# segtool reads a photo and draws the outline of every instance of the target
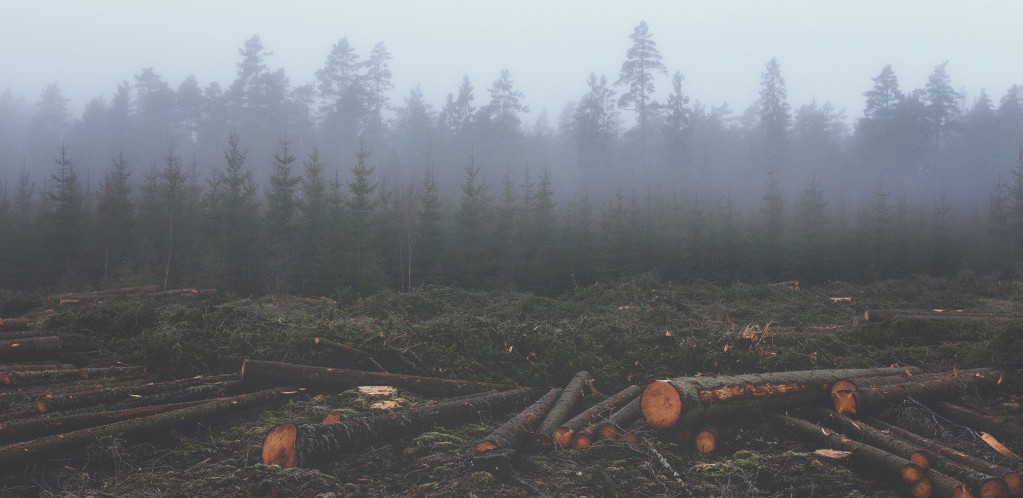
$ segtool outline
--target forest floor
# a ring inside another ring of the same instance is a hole
[[[345,295],[319,302],[289,297],[228,300],[199,306],[167,305],[140,297],[56,309],[44,297],[0,292],[0,316],[24,315],[44,319],[46,331],[62,335],[67,348],[60,360],[81,366],[144,365],[154,380],[237,372],[245,358],[370,370],[381,367],[393,372],[532,386],[539,392],[564,384],[579,370],[590,370],[600,393],[611,394],[626,386],[682,375],[761,372],[843,367],[917,366],[929,372],[989,366],[1005,372],[1005,382],[993,396],[962,392],[955,401],[1020,421],[1023,396],[1023,281],[962,276],[953,280],[918,277],[859,286],[836,281],[792,290],[784,285],[715,284],[702,281],[677,284],[646,275],[585,287],[555,298],[523,293],[474,291],[437,287],[408,293],[384,292],[362,298]],[[260,464],[262,438],[270,427],[286,421],[318,423],[326,413],[352,414],[367,411],[379,400],[353,391],[302,394],[284,403],[182,429],[153,434],[145,440],[103,437],[85,449],[9,472],[0,472],[0,495],[5,496],[621,496],[744,496],[757,497],[906,496],[900,483],[873,479],[871,473],[813,454],[815,448],[753,413],[722,430],[722,446],[708,456],[645,431],[638,445],[601,441],[588,449],[523,452],[496,459],[474,458],[473,446],[513,414],[453,427],[439,427],[408,440],[381,445],[311,469],[288,469]],[[937,417],[922,405],[906,401],[880,416],[1018,470],[1022,463],[996,454],[971,432]],[[900,317],[878,323],[862,321],[864,309],[933,309],[985,309],[999,315],[999,320],[934,320]],[[374,360],[313,344],[319,336],[369,352]],[[388,399],[401,406],[429,400],[401,390]],[[786,330],[780,336],[740,331]]]

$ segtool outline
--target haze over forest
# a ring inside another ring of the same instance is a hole
[[[440,102],[427,98],[421,86],[395,88],[387,40],[357,48],[345,36],[323,49],[323,64],[306,83],[270,63],[283,57],[256,35],[240,42],[232,81],[166,80],[154,62],[123,81],[111,80],[109,97],[92,98],[78,113],[58,81],[27,97],[7,89],[0,97],[0,229],[9,236],[0,241],[0,287],[101,285],[114,282],[203,283],[243,292],[331,293],[348,287],[360,292],[387,287],[405,289],[433,283],[552,292],[627,273],[654,271],[678,279],[869,279],[912,273],[956,274],[1012,270],[1023,254],[1023,159],[1017,156],[1023,134],[1023,86],[1013,84],[1002,95],[966,94],[950,76],[951,62],[938,63],[920,87],[901,85],[897,66],[883,65],[862,77],[863,110],[837,109],[827,101],[790,102],[784,60],[770,57],[748,73],[759,76],[759,89],[746,109],[705,102],[688,90],[685,68],[666,67],[656,33],[644,20],[619,35],[618,72],[578,74],[586,89],[559,109],[530,110],[511,70],[503,68],[484,81],[463,77]]]

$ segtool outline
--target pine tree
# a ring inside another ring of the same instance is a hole
[[[788,130],[791,123],[791,109],[787,101],[787,92],[778,61],[773,57],[768,63],[762,76],[759,103],[759,122],[758,127],[763,144],[767,170],[780,171],[786,158],[785,155],[788,149]]]
[[[628,87],[628,91],[619,98],[619,107],[633,109],[637,114],[641,145],[641,164],[645,171],[647,156],[647,131],[651,115],[652,97],[655,90],[654,80],[657,74],[667,75],[667,70],[661,61],[661,55],[645,21],[641,21],[634,29],[630,37],[633,43],[627,52],[626,59],[621,66],[620,75],[616,85],[624,85]]]

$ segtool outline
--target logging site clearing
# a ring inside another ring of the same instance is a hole
[[[0,292],[0,496],[418,496],[566,496],[795,497],[1020,496],[1023,489],[1023,282],[963,274],[953,279],[917,277],[861,285],[842,283],[717,284],[699,280],[680,284],[645,275],[582,287],[560,296],[436,287],[368,295],[239,297],[213,289],[128,288],[59,295]]]

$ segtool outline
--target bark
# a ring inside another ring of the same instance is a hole
[[[929,451],[934,455],[948,460],[982,473],[1002,479],[1006,484],[1009,493],[1013,495],[1023,494],[1023,477],[1017,472],[947,446],[933,440],[873,418],[867,418],[869,422],[876,427],[887,432],[893,437],[899,438],[921,447]]]
[[[72,380],[111,377],[123,377],[137,375],[145,372],[144,367],[111,366],[113,367],[44,370],[22,371],[9,372],[0,374],[0,385],[19,386],[50,384]]]
[[[923,475],[923,470],[918,466],[907,459],[892,454],[876,447],[856,441],[831,430],[804,420],[775,413],[767,415],[770,421],[793,431],[800,437],[816,444],[827,444],[833,448],[851,452],[850,459],[858,464],[878,470],[884,475],[894,479],[894,477],[911,484],[919,481]]]
[[[634,422],[640,418],[641,414],[640,405],[641,401],[641,397],[637,397],[621,408],[613,412],[603,421],[599,422],[596,432],[598,439],[614,439],[618,434],[622,433]]]
[[[339,456],[366,448],[375,443],[395,440],[413,436],[426,431],[439,424],[454,425],[481,420],[485,413],[492,415],[525,406],[532,399],[533,393],[531,388],[521,388],[509,391],[486,393],[443,402],[421,404],[384,413],[346,418],[336,423],[322,425],[299,424],[290,422],[276,426],[267,433],[262,446],[262,462],[267,465],[274,464],[287,468],[298,467],[325,467],[331,465]]]
[[[451,379],[340,369],[246,359],[242,364],[241,379],[246,382],[276,385],[297,385],[308,387],[335,389],[347,389],[360,385],[387,385],[427,395],[447,396],[506,388],[500,384]]]
[[[7,444],[55,434],[103,425],[123,420],[141,417],[196,405],[206,401],[192,401],[117,410],[54,416],[41,416],[0,423],[0,444]]]
[[[221,382],[235,377],[234,373],[220,376],[209,377],[197,376],[195,377],[164,382],[101,388],[92,391],[61,394],[49,394],[39,397],[36,401],[37,410],[41,413],[46,413],[96,405],[126,400],[132,400],[149,395],[203,384]]]
[[[592,375],[587,371],[578,371],[569,382],[547,416],[536,430],[536,436],[539,443],[543,445],[550,445],[552,441],[550,437],[554,430],[564,422],[571,418],[574,409],[584,394],[587,382],[592,380]]]
[[[0,374],[14,372],[50,370],[73,369],[76,367],[72,364],[56,363],[50,362],[52,363],[30,363],[14,364],[0,365]]]
[[[11,339],[0,341],[0,359],[32,355],[56,354],[60,349],[61,342],[59,337],[55,336],[38,336],[15,339]]]
[[[855,399],[854,394],[858,388],[872,388],[909,382],[917,382],[932,381],[938,379],[945,379],[957,376],[968,376],[976,374],[987,376],[997,375],[997,372],[990,369],[970,369],[972,370],[955,371],[920,374],[916,374],[911,377],[899,376],[874,377],[857,379],[844,379],[834,383],[830,389],[832,406],[838,413],[855,413]],[[846,410],[854,410],[849,412]]]
[[[189,425],[238,412],[251,407],[268,404],[279,400],[290,394],[280,388],[276,388],[243,395],[215,399],[189,407],[148,416],[36,439],[22,443],[18,443],[0,447],[0,468],[22,468],[36,461],[55,455],[65,456],[68,452],[86,445],[101,437],[110,436],[121,436],[129,438],[140,438],[168,428]]]
[[[1023,445],[1023,427],[1006,419],[984,413],[945,401],[938,401],[933,406],[938,412],[950,419],[973,428],[1013,439],[1017,445]]]
[[[547,415],[564,390],[563,388],[554,388],[530,406],[513,418],[492,432],[477,444],[475,448],[479,453],[500,448],[519,449],[527,447],[535,442],[533,433]]]
[[[974,495],[965,484],[942,473],[931,470],[920,480],[911,485],[911,493],[916,498],[927,498],[931,496],[946,498],[974,498]]]
[[[1005,318],[1003,317],[998,317],[989,312],[981,311],[946,309],[935,309],[869,310],[864,310],[864,320],[870,322],[879,322],[889,320],[896,317],[909,317],[921,319],[950,320],[986,320],[994,318]]]
[[[381,371],[386,373],[388,371],[380,365],[369,353],[353,347],[327,339],[319,337],[316,337],[313,344],[325,346],[342,351],[348,352],[356,355],[365,357],[375,366]]]
[[[704,454],[709,454],[716,450],[718,443],[719,432],[716,426],[712,424],[706,424],[696,431],[693,437],[694,446],[697,451]]]
[[[641,393],[642,389],[639,385],[632,385],[624,389],[587,409],[555,428],[553,438],[564,448],[573,447],[572,441],[575,432],[607,415],[616,408],[625,405]]]
[[[14,331],[0,332],[0,341],[12,341],[20,339],[38,337],[42,336],[42,330],[18,330]]]
[[[13,331],[19,331],[28,329],[35,325],[26,318],[11,318],[9,319],[0,319],[0,331],[6,332]]]
[[[903,440],[894,437],[861,421],[855,421],[834,411],[819,406],[817,413],[821,414],[833,426],[845,434],[865,443],[879,448],[909,460],[925,470],[930,468],[932,457],[928,451],[918,446]]]
[[[968,386],[973,385],[980,387],[994,387],[1001,379],[1001,373],[988,369],[977,369],[963,372],[949,372],[939,375],[915,377],[908,379],[906,383],[870,385],[868,379],[859,380],[849,399],[835,398],[832,403],[836,411],[843,414],[867,413],[878,410],[909,397],[919,400],[926,400],[953,396]]]
[[[642,391],[641,410],[646,422],[654,428],[663,429],[679,423],[689,424],[714,417],[743,415],[756,411],[787,408],[797,403],[808,404],[823,403],[826,399],[826,394],[832,383],[845,378],[907,374],[910,368],[887,368],[796,371],[716,377],[686,377],[652,382]]]

